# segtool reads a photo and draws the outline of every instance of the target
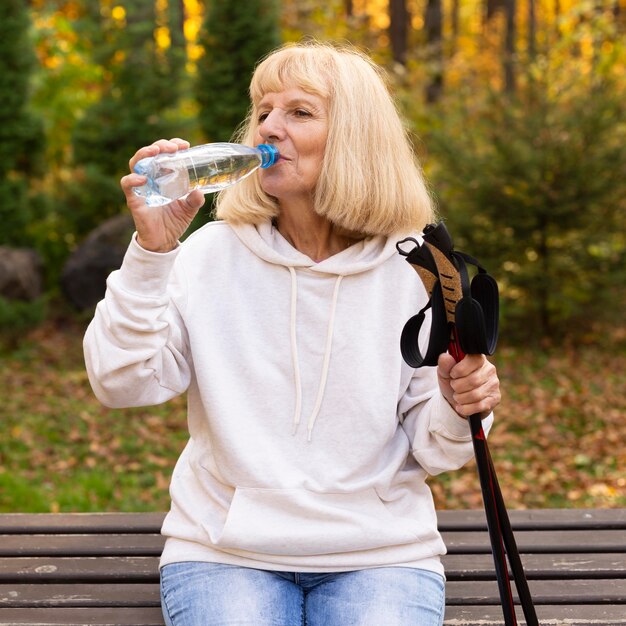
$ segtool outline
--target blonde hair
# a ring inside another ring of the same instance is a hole
[[[247,118],[236,138],[241,144],[252,145],[258,126],[256,107],[265,93],[280,91],[287,87],[295,86],[326,99],[328,106],[329,128],[321,172],[314,194],[314,211],[345,230],[371,235],[383,235],[421,229],[434,218],[432,203],[418,162],[380,68],[356,49],[314,42],[300,44],[288,44],[268,55],[256,68],[250,86],[251,107]],[[253,175],[220,193],[217,200],[216,216],[232,223],[259,223],[279,215],[280,208],[276,200],[263,192],[258,177]]]

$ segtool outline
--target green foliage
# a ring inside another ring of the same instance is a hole
[[[26,230],[31,219],[31,212],[28,199],[28,188],[27,181],[19,175],[10,173],[6,178],[0,180],[0,222],[2,226],[0,230],[0,244],[5,245],[23,246],[29,243]]]
[[[455,235],[458,247],[478,256],[497,277],[502,289],[504,320],[509,332],[519,337],[557,335],[575,330],[590,331],[589,319],[613,310],[614,286],[623,275],[626,241],[622,220],[626,204],[626,126],[626,104],[617,85],[609,77],[588,82],[572,77],[558,89],[534,76],[514,97],[492,92],[483,100],[462,92],[446,100],[425,140],[431,153],[433,184],[439,195],[441,212]]]
[[[246,3],[227,0],[209,0],[200,43],[204,46],[204,55],[198,63],[197,99],[201,106],[200,123],[208,141],[228,141],[236,128],[244,119],[249,106],[248,87],[255,66],[259,59],[280,44],[278,21],[278,5],[276,0],[250,0]]]
[[[163,137],[171,137],[182,133],[177,107],[184,70],[184,44],[179,36],[171,38],[172,45],[168,48],[160,48],[155,38],[155,28],[158,23],[154,0],[128,0],[120,5],[124,7],[123,20],[112,13],[101,12],[102,41],[94,52],[97,61],[106,67],[105,77],[109,83],[101,99],[92,105],[75,126],[73,134],[74,164],[82,169],[80,176],[85,184],[90,212],[82,211],[79,228],[80,234],[120,208],[123,200],[116,182],[127,171],[129,159],[138,148]],[[174,10],[181,10],[180,3],[169,3],[172,7],[170,17],[172,30],[179,28],[182,19]],[[105,176],[116,181],[115,187],[106,183]],[[91,224],[86,219],[91,214]]]
[[[9,299],[0,296],[0,347],[11,347],[16,345],[24,332],[42,323],[45,318],[47,309],[45,298],[40,298],[31,302]]]
[[[58,11],[52,2],[46,2],[40,13],[35,15],[38,25],[34,32],[34,43],[44,65],[35,75],[33,98],[33,105],[44,120],[46,137],[46,164],[48,173],[52,173],[68,163],[71,156],[69,149],[73,130],[77,121],[91,105],[99,99],[104,81],[104,67],[94,61],[94,48],[102,35],[98,21],[92,21],[91,16],[85,12],[70,17]]]
[[[29,35],[30,22],[27,4],[18,0],[7,0],[0,4],[0,214],[0,244],[15,243],[20,244],[25,243],[24,229],[30,220],[27,189],[27,176],[41,169],[40,157],[43,146],[42,124],[29,108],[31,78],[35,65],[35,59]]]
[[[96,52],[97,60],[107,66],[109,86],[102,98],[90,108],[76,126],[74,134],[74,161],[79,164],[94,163],[105,173],[113,175],[126,170],[128,161],[137,148],[163,136],[170,136],[176,127],[175,110],[180,94],[180,77],[183,73],[180,62],[176,62],[180,57],[180,51],[167,53],[157,47],[154,36],[155,23],[154,0],[133,0],[123,3],[126,11],[125,26],[121,26],[105,13],[101,19],[106,38]]]

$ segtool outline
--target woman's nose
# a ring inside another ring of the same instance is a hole
[[[279,110],[274,109],[268,113],[259,126],[259,132],[262,138],[266,141],[278,141],[282,139],[285,134],[284,117]]]

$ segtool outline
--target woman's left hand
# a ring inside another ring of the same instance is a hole
[[[458,364],[450,354],[446,353],[439,356],[437,369],[439,385],[441,392],[451,406],[461,417],[465,418],[477,413],[484,419],[499,403],[501,399],[499,381],[495,366],[483,355],[466,355]]]

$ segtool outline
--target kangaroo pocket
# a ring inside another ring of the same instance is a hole
[[[214,544],[224,549],[234,549],[264,554],[306,556],[369,550],[419,541],[415,533],[414,521],[393,517],[374,489],[353,493],[317,493],[302,489],[261,489],[237,488],[221,533],[217,537],[214,529],[205,528]]]

